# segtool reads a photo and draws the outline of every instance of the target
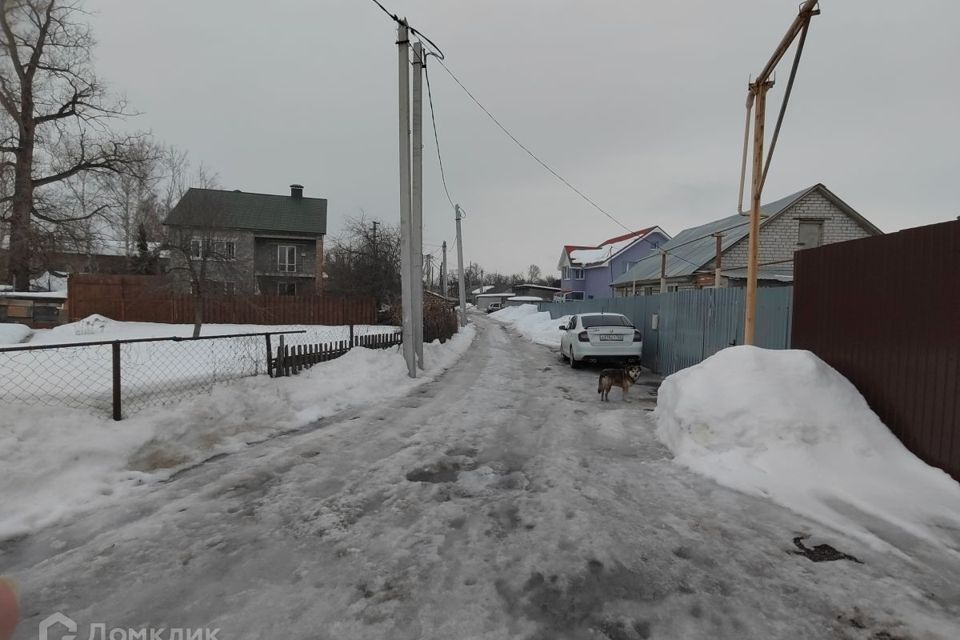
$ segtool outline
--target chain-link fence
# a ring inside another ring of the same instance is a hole
[[[207,392],[217,383],[246,377],[273,373],[280,335],[289,347],[343,344],[365,346],[375,337],[395,334],[396,327],[370,325],[348,326],[292,326],[264,332],[203,336],[197,338],[169,337],[0,347],[0,400],[4,405],[57,406],[93,410],[119,419],[146,408],[163,405]]]
[[[117,419],[146,408],[165,404],[209,391],[216,383],[267,373],[271,338],[279,334],[298,337],[302,330],[185,338],[169,337],[62,344],[46,344],[0,348],[0,392],[4,403],[89,409],[110,414]]]

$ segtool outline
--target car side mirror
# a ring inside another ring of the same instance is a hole
[[[568,327],[564,325],[561,325],[557,328],[562,331],[563,331],[567,329]]]

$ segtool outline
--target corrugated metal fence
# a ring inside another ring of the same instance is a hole
[[[810,350],[851,380],[884,423],[920,458],[943,469],[960,481],[960,222],[949,222],[797,252],[795,263],[796,303],[794,318],[793,347]]]
[[[698,363],[727,346],[742,343],[744,307],[744,288],[722,288],[685,291],[656,295],[540,304],[540,311],[550,311],[552,317],[593,312],[621,313],[630,319],[644,334],[643,365],[663,375],[667,375]],[[758,292],[756,344],[763,347],[781,349],[790,345],[792,309],[792,287],[762,288]],[[653,317],[658,317],[658,329],[653,329]]]

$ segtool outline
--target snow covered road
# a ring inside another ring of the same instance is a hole
[[[614,389],[610,403],[598,402],[595,371],[572,371],[548,349],[512,335],[504,326],[479,315],[477,341],[453,368],[406,397],[318,422],[313,428],[207,462],[129,500],[0,545],[0,572],[14,575],[21,585],[25,618],[14,638],[34,638],[39,620],[59,610],[82,624],[103,623],[108,628],[220,628],[219,640],[254,638],[408,639],[421,638],[609,638],[960,638],[960,567],[921,548],[911,555],[880,554],[765,500],[728,490],[671,462],[669,451],[656,439],[648,412],[656,404],[649,385],[633,387],[625,404]],[[806,533],[864,561],[815,562],[796,554],[792,538]]]

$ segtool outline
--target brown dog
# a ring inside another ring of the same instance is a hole
[[[601,396],[601,400],[609,401],[609,395],[610,389],[614,386],[619,386],[622,390],[622,397],[625,399],[628,388],[637,381],[640,376],[642,371],[640,366],[634,365],[633,366],[617,369],[605,369],[601,371],[598,383],[598,392]]]

